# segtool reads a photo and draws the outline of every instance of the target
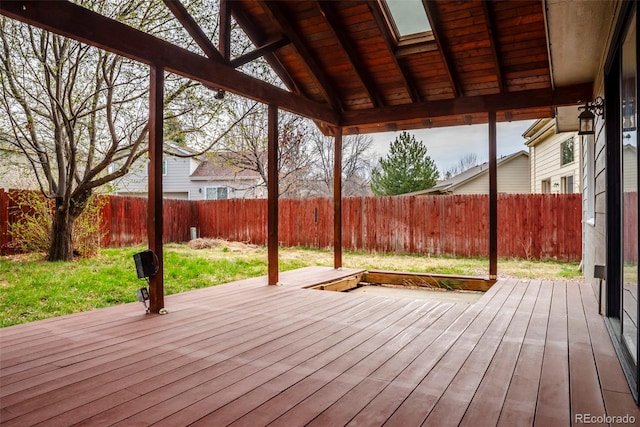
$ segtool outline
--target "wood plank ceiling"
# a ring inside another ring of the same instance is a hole
[[[222,39],[216,43],[207,39],[179,0],[163,0],[202,49],[205,56],[188,51],[67,2],[31,2],[2,0],[0,13],[132,58],[199,81],[209,86],[217,87],[312,118],[329,134],[338,125],[347,134],[481,123],[487,122],[489,110],[496,112],[498,122],[554,116],[554,107],[580,104],[591,97],[593,83],[554,88],[547,43],[544,4],[541,0],[498,1],[476,0],[424,0],[423,5],[429,16],[432,32],[422,35],[416,43],[397,38],[380,1],[321,1],[221,0],[221,10],[227,11],[258,47],[255,51],[237,58],[229,58],[227,19],[222,19]],[[264,56],[287,88],[286,92],[242,73],[235,68],[259,56]]]
[[[379,1],[291,1],[240,0],[231,2],[231,13],[257,45],[265,40],[287,39],[291,42],[275,51],[270,61],[291,90],[317,102],[329,105],[340,113],[346,134],[487,122],[485,111],[491,109],[498,110],[498,121],[529,119],[554,116],[554,107],[583,101],[590,95],[591,85],[553,90],[548,54],[543,4],[540,0],[503,2],[482,0],[464,1],[423,1],[433,30],[432,35],[421,42],[408,44],[398,40]]]

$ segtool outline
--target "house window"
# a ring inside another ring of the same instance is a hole
[[[228,189],[225,187],[207,187],[206,190],[205,196],[206,200],[219,200],[228,199]]]
[[[163,159],[162,164],[162,175],[165,176],[167,175],[168,165],[167,163],[167,159]]]
[[[551,181],[550,179],[546,179],[541,181],[541,192],[544,193],[551,193]]]
[[[561,166],[563,166],[574,161],[574,141],[573,137],[561,143]]]
[[[561,180],[562,192],[568,194],[574,193],[573,192],[574,184],[574,180],[573,175],[567,175],[569,176],[562,177]]]

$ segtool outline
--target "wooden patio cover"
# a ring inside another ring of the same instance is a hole
[[[496,122],[552,117],[556,106],[581,104],[592,97],[592,82],[564,87],[554,86],[548,46],[544,4],[541,0],[492,2],[486,0],[458,1],[423,1],[433,31],[411,40],[397,38],[381,1],[316,1],[220,0],[220,38],[215,41],[209,39],[189,13],[189,5],[173,0],[163,0],[200,47],[201,52],[192,52],[132,28],[67,1],[0,1],[1,14],[125,56],[149,65],[151,70],[150,101],[149,245],[162,260],[162,132],[163,74],[168,71],[269,105],[269,160],[272,165],[277,157],[277,113],[282,109],[313,119],[323,131],[336,137],[336,169],[334,175],[335,225],[335,267],[341,267],[341,185],[340,175],[342,134],[350,134],[482,123],[489,123],[490,202],[490,278],[496,275],[497,243]],[[269,167],[269,283],[277,284],[277,170]],[[235,68],[263,56],[280,78],[285,87],[277,87],[240,72]],[[237,58],[230,58],[230,26],[232,16],[257,47],[254,51]],[[152,311],[163,308],[161,268],[151,281]]]

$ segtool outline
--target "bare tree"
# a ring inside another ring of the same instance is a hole
[[[318,128],[309,120],[282,111],[279,115],[279,146],[279,192],[281,197],[327,196],[333,193],[334,138],[322,135]],[[266,107],[249,100],[239,99],[229,113],[239,122],[227,135],[223,155],[227,164],[239,170],[249,170],[258,173],[261,177],[260,186],[267,184],[267,124]],[[371,151],[373,140],[370,136],[357,135],[345,137],[343,141],[343,194],[347,196],[370,195],[369,182],[371,169],[374,162],[374,155]]]
[[[375,161],[375,155],[372,151],[373,141],[372,136],[359,135],[345,136],[342,143],[342,192],[344,197],[355,196],[365,196],[370,195],[370,181],[371,171]],[[312,147],[311,152],[314,162],[314,171],[313,175],[314,185],[314,192],[318,195],[328,196],[333,193],[335,146],[335,138],[322,135],[319,130],[315,129],[310,138]]]
[[[131,165],[147,153],[148,101],[149,68],[118,56],[2,17],[0,23],[0,84],[2,88],[0,125],[9,135],[8,142],[26,158],[44,195],[55,200],[51,248],[48,254],[48,260],[69,260],[73,258],[72,235],[74,222],[84,209],[91,194],[99,187],[127,173]],[[184,132],[195,135],[218,116],[212,94],[194,82],[167,75],[165,87],[166,116],[180,122]],[[171,27],[170,13],[161,3],[140,1],[117,6],[107,2],[87,1],[87,5],[105,14],[152,32],[177,37],[177,26]],[[191,121],[183,119],[186,113],[191,113]],[[154,28],[143,28],[154,21]]]
[[[478,165],[479,163],[477,153],[470,152],[463,155],[458,161],[455,165],[443,172],[443,176],[448,179],[461,173],[469,169]]]
[[[267,106],[245,99],[237,99],[229,114],[238,122],[225,138],[224,151],[219,153],[224,157],[227,164],[241,170],[254,171],[260,175],[262,181],[256,185],[262,186],[266,185],[268,168],[267,159]],[[280,111],[278,127],[278,142],[279,196],[284,197],[300,197],[306,195],[305,190],[313,164],[307,141],[308,121],[302,117]]]

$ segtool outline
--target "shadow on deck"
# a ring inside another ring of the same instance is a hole
[[[328,425],[470,426],[579,425],[581,414],[631,416],[640,421],[640,412],[633,401],[590,286],[573,282],[501,279],[473,305],[312,290],[303,288],[353,275],[359,271],[314,267],[281,273],[282,287],[266,287],[266,277],[251,279],[166,297],[169,316],[145,315],[141,304],[130,304],[0,329],[0,422],[4,425],[112,425],[188,425]]]

